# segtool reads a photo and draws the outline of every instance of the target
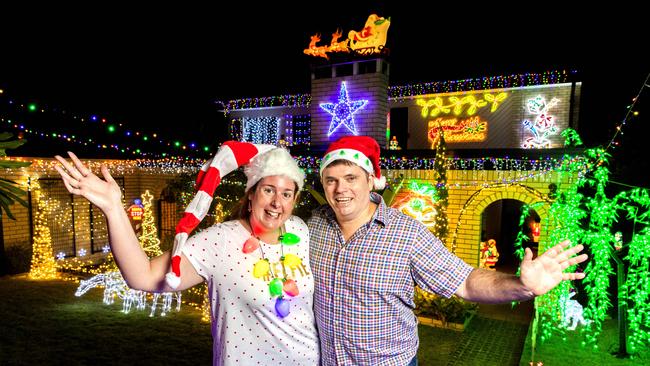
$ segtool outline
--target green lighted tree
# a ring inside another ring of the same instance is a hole
[[[565,157],[565,163],[558,173],[558,195],[549,210],[547,225],[550,236],[544,247],[548,248],[567,238],[573,242],[584,244],[591,258],[584,269],[586,276],[582,282],[587,298],[584,315],[588,322],[581,330],[586,345],[595,347],[602,330],[603,323],[612,307],[612,294],[618,294],[619,355],[628,356],[650,345],[650,236],[650,194],[648,190],[639,188],[619,193],[610,198],[607,193],[609,177],[608,163],[609,155],[602,147],[585,150],[580,157]],[[572,283],[564,282],[547,294],[535,299],[536,315],[533,324],[533,335],[540,329],[542,342],[557,333],[563,336],[566,331],[565,316],[565,306]],[[621,223],[621,213],[626,214],[624,219],[633,224],[632,240],[626,244],[617,243],[614,233],[616,225]],[[610,288],[610,280],[616,273],[618,278],[616,290]],[[567,173],[578,179],[563,179]],[[579,142],[579,137],[573,134],[572,139]],[[560,186],[561,181],[570,182]]]

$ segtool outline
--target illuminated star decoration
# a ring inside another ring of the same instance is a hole
[[[353,115],[367,104],[369,100],[360,100],[352,101],[349,99],[345,82],[342,82],[339,94],[338,103],[322,103],[318,106],[333,116],[329,128],[328,137],[342,124],[355,135],[357,135],[357,131],[354,122]]]

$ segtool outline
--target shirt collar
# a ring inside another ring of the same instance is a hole
[[[371,192],[370,196],[370,200],[378,205],[377,209],[374,214],[372,220],[378,222],[381,226],[385,226],[388,222],[388,208],[384,201],[382,196],[375,192]]]

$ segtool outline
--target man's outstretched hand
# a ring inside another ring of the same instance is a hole
[[[585,278],[585,273],[563,273],[565,269],[573,265],[584,262],[588,257],[586,254],[576,255],[584,249],[583,245],[577,245],[568,249],[566,248],[571,244],[569,240],[566,240],[548,250],[533,260],[533,254],[530,248],[526,248],[524,258],[521,264],[520,279],[524,286],[536,296],[543,295],[552,289],[564,280],[576,280]]]

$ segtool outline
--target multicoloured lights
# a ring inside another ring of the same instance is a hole
[[[529,113],[536,115],[534,123],[528,120],[524,120],[523,124],[524,128],[530,131],[534,136],[526,138],[522,144],[522,147],[531,149],[550,148],[551,144],[549,137],[557,134],[558,130],[557,126],[555,124],[555,117],[548,114],[548,111],[558,103],[560,99],[554,98],[547,104],[545,98],[541,96],[537,96],[537,97],[529,99],[527,103],[527,109]]]

